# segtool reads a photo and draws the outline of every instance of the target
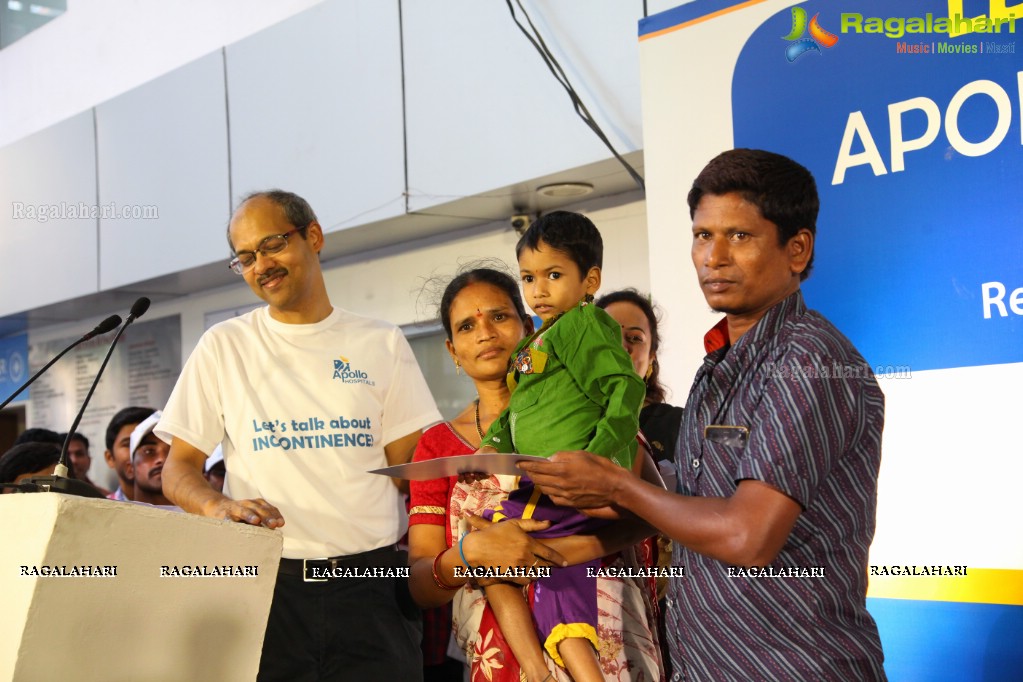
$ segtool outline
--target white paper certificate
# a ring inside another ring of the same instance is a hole
[[[428,461],[407,463],[370,471],[370,473],[411,480],[428,480],[476,472],[490,474],[501,474],[520,475],[524,473],[515,466],[516,462],[525,461],[548,461],[548,458],[514,453],[488,453],[436,458]]]

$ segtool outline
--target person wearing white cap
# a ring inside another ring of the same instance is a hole
[[[163,493],[162,472],[170,449],[169,445],[158,438],[152,431],[161,418],[161,412],[157,410],[134,428],[130,438],[131,467],[134,474],[134,501],[152,505],[173,506]]]

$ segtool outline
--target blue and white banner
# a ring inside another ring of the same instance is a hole
[[[746,41],[735,67],[732,89],[735,147],[762,147],[790,156],[807,166],[818,180],[821,200],[815,274],[805,284],[806,297],[852,339],[871,364],[921,370],[1023,362],[1023,154],[1020,113],[1023,102],[1023,53],[1015,53],[1015,40],[1023,37],[1023,4],[1019,21],[980,33],[970,31],[955,38],[935,30],[935,16],[953,29],[946,2],[893,2],[864,0],[851,3],[817,0],[788,8],[767,19]],[[830,47],[813,39],[806,17],[829,36]],[[872,17],[883,33],[867,33]],[[792,46],[807,50],[793,57]],[[959,17],[961,28],[973,21]]]
[[[875,537],[871,547],[867,606],[879,625],[890,680],[1017,680],[1023,667],[1023,522],[1018,505],[1018,482],[1023,476],[1023,440],[1014,432],[1023,402],[1023,6],[1002,0],[812,0],[808,2],[696,0],[640,22],[648,222],[653,296],[666,308],[665,338],[672,354],[658,354],[671,385],[687,386],[702,357],[701,336],[713,322],[690,267],[687,191],[699,170],[721,151],[735,147],[763,148],[790,156],[814,172],[821,199],[813,273],[803,286],[807,304],[825,315],[851,339],[875,369],[887,400]]]

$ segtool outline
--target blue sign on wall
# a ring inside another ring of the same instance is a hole
[[[5,399],[27,380],[29,376],[28,353],[28,334],[19,335],[0,339],[0,400]],[[29,388],[20,394],[16,400],[21,401],[29,399]]]
[[[912,371],[1023,362],[1023,136],[1020,119],[1023,95],[1023,16],[1011,32],[1007,22],[951,37],[937,19],[948,16],[948,3],[928,1],[897,3],[875,0],[841,3],[816,0],[785,9],[762,24],[745,45],[735,68],[732,96],[736,147],[760,147],[790,156],[808,167],[817,179],[821,200],[814,272],[803,288],[809,305],[821,311],[848,335],[872,365],[909,367]]]
[[[814,0],[784,9],[763,23],[746,42],[734,69],[732,96],[735,147],[765,148],[794,158],[814,172],[821,200],[814,271],[803,287],[809,305],[821,311],[847,335],[875,368],[915,371],[1023,362],[1023,57],[1023,15],[1012,28],[987,21],[979,26],[947,25],[950,3],[924,0],[914,2]],[[886,653],[885,667],[891,679],[1017,680],[1021,661],[1019,643],[1023,637],[1023,605],[871,598],[867,606],[877,622]],[[988,9],[988,3],[965,2],[964,11],[972,20]]]

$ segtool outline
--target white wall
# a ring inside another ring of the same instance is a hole
[[[514,23],[504,1],[446,0],[442,3],[407,0],[402,5],[408,148],[408,180],[412,210],[444,203],[451,196],[475,195],[522,179],[547,174],[610,157],[610,153],[575,114],[567,94]],[[639,85],[639,62],[636,29],[643,5],[633,0],[525,0],[522,4],[594,118],[621,154],[642,148]]]
[[[360,226],[409,211],[418,236],[461,228],[460,232],[398,243],[402,236],[376,242],[395,245],[324,264],[334,304],[403,325],[426,321],[434,312],[418,295],[426,276],[451,274],[459,262],[498,255],[513,265],[515,237],[505,222],[491,223],[497,211],[476,211],[484,202],[451,205],[468,194],[492,190],[483,200],[511,205],[499,184],[531,196],[533,177],[585,168],[599,177],[564,177],[600,183],[597,164],[611,155],[573,113],[571,103],[514,25],[503,3],[403,1],[400,33],[393,6],[375,0],[279,3],[266,1],[157,3],[71,0],[68,12],[0,53],[0,162],[11,151],[11,164],[0,163],[0,180],[22,178],[21,165],[35,169],[32,178],[52,178],[61,156],[41,160],[28,141],[48,142],[72,113],[92,120],[76,138],[85,146],[76,155],[99,196],[45,195],[52,183],[33,180],[31,202],[94,201],[159,205],[159,219],[138,221],[76,221],[66,227],[85,240],[75,244],[73,261],[89,270],[69,281],[51,250],[40,268],[37,236],[66,226],[26,224],[0,212],[0,235],[25,234],[1,281],[19,295],[0,299],[0,312],[13,312],[88,295],[102,307],[113,307],[108,290],[152,295],[148,320],[180,314],[185,358],[203,332],[206,314],[246,306],[257,300],[243,282],[168,300],[169,292],[136,284],[149,276],[199,265],[224,258],[222,231],[233,195],[269,185],[285,186],[309,197],[328,230]],[[636,21],[642,16],[642,0],[525,0],[526,7],[600,123],[623,153],[641,147]],[[605,236],[604,292],[627,286],[650,290],[643,193],[632,191],[579,205],[595,219]],[[30,326],[31,341],[73,336],[115,310],[91,306],[80,321],[50,324],[35,318]],[[101,438],[93,439],[94,481],[106,481]],[[23,184],[0,182],[0,199],[16,200]],[[31,274],[44,279],[27,289],[47,296],[22,306]],[[381,191],[400,200],[396,209],[366,210],[383,202]],[[404,127],[408,133],[403,158],[392,153]],[[387,154],[375,154],[381,133],[388,135]],[[400,73],[394,53],[404,47],[405,73]],[[368,96],[375,88],[387,94],[385,103]],[[407,110],[395,94],[407,88]],[[348,244],[332,232],[327,244]],[[330,47],[340,35],[346,45]],[[134,258],[142,250],[156,257]]]
[[[67,0],[68,11],[0,52],[0,147],[63,120],[147,82],[174,69],[319,3],[322,0],[238,0],[153,2],[144,0]]]
[[[35,178],[68,177],[65,185],[96,187],[94,201],[132,213],[73,220],[67,229],[98,231],[73,256],[98,274],[84,282],[69,275],[32,241],[19,243],[0,279],[5,289],[45,271],[44,295],[0,298],[0,317],[87,296],[89,307],[110,291],[123,290],[159,276],[210,266],[220,259],[220,231],[234,199],[248,191],[274,186],[293,188],[312,202],[327,233],[426,212],[434,220],[416,222],[421,234],[435,234],[539,208],[531,183],[556,176],[601,185],[600,194],[624,191],[610,179],[625,172],[600,168],[612,155],[575,114],[571,102],[500,3],[351,0],[327,0],[292,16],[259,11],[260,4],[235,7],[240,16],[261,15],[262,22],[245,22],[246,32],[234,28],[234,15],[189,3],[73,4],[66,13],[0,53],[0,77],[4,78],[0,147],[0,204],[20,202],[49,207],[82,201],[63,186],[35,180],[28,190],[15,181],[27,155]],[[641,0],[533,0],[523,3],[595,119],[622,153],[638,152],[641,139],[636,28],[643,6]],[[92,123],[75,129],[76,152],[47,156],[31,153],[39,147],[54,147],[62,125],[50,119],[92,107]],[[0,211],[0,237],[41,231],[37,220]],[[158,60],[168,34],[188,46]],[[377,244],[401,242],[400,229],[380,228]],[[135,256],[141,248],[159,250],[165,257],[151,262]],[[128,75],[116,71],[106,52],[115,52]],[[29,146],[18,135],[36,129]],[[52,67],[73,63],[67,74]],[[489,202],[471,202],[485,193]]]
[[[61,197],[59,201],[75,207],[96,204],[96,156],[92,137],[95,123],[92,111],[86,111],[5,148],[0,156],[0,240],[3,246],[7,265],[0,269],[0,313],[33,308],[98,291],[99,240],[96,220],[66,218],[39,220],[17,218],[42,205],[53,203],[55,195]],[[41,261],[27,267],[36,258],[50,258],[49,267],[41,267]],[[61,249],[40,248],[40,244],[52,246],[59,244]],[[0,102],[8,101],[5,93]]]
[[[99,222],[99,287],[101,291],[185,269],[199,262],[216,260],[224,254],[224,236],[218,229],[199,229],[214,224],[230,205],[227,130],[223,55],[218,50],[96,107],[95,128],[97,153],[98,202],[122,207],[153,207],[159,217],[137,219],[137,213],[125,218],[103,217]],[[159,253],[159,258],[138,257],[145,253]]]
[[[425,280],[433,276],[444,277],[454,273],[459,264],[482,258],[502,258],[515,273],[514,247],[518,237],[505,222],[485,224],[475,228],[397,247],[392,247],[324,263],[324,274],[333,304],[361,314],[377,317],[398,325],[410,325],[433,319],[436,302],[420,296]],[[572,208],[588,215],[601,231],[605,250],[602,293],[630,286],[646,292],[650,286],[646,229],[646,203],[634,193],[627,196],[584,203]],[[175,314],[181,314],[183,361],[187,359],[204,330],[204,317],[208,313],[259,303],[240,276],[236,285],[152,305],[145,318],[150,320]],[[101,318],[42,328],[30,332],[30,342],[43,341],[81,333]]]
[[[687,195],[693,181],[709,160],[733,146],[730,103],[733,66],[742,42],[721,43],[718,38],[722,34],[746,35],[777,9],[781,1],[772,1],[686,28],[684,40],[650,39],[641,42],[640,58],[643,75],[644,135],[657,143],[645,150],[650,224],[651,282],[654,296],[668,302],[664,332],[669,339],[677,339],[675,350],[662,360],[663,377],[669,385],[684,388],[675,390],[675,397],[681,402],[705,354],[702,337],[722,316],[711,311],[699,287],[690,255],[692,238]],[[685,70],[686,87],[680,87],[680,65],[701,65]],[[692,104],[698,93],[699,107]]]

